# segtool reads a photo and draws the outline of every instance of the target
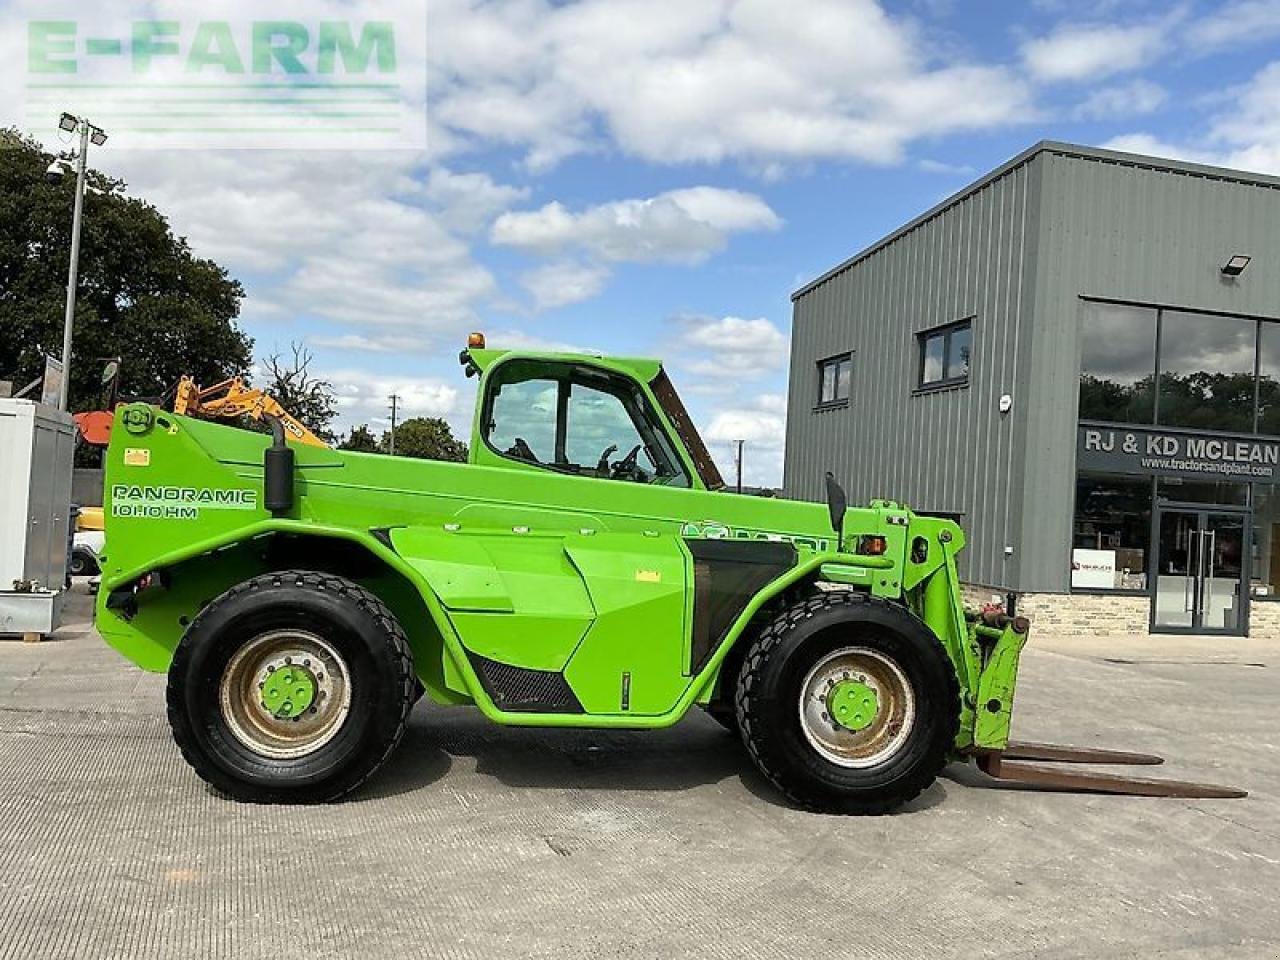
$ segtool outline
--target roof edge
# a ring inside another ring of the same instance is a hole
[[[790,295],[793,302],[868,257],[1041,154],[1046,153],[1173,172],[1221,180],[1280,189],[1280,177],[1222,167],[1086,146],[1060,141],[1042,140],[936,204],[879,240],[868,246],[801,286]]]

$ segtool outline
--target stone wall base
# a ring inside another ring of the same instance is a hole
[[[1249,632],[1251,637],[1280,640],[1280,601],[1264,602],[1256,602],[1251,603],[1250,614],[1250,628]]]
[[[1126,636],[1145,635],[1149,634],[1150,600],[1147,596],[1029,593],[1017,595],[1017,612],[1030,618],[1035,632],[1041,635],[1070,636]],[[1249,635],[1254,638],[1280,639],[1280,601],[1268,602],[1252,601],[1250,612]],[[977,584],[963,584],[965,606],[977,608],[989,603],[1003,603],[1007,591]]]
[[[1144,596],[1115,596],[1072,594],[1026,594],[1019,597],[1018,613],[1030,618],[1035,632],[1045,635],[1129,636],[1142,635],[1149,633],[1150,599]]]

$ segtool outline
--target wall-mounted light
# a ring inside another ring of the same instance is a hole
[[[1251,257],[1247,255],[1238,255],[1233,255],[1221,266],[1220,271],[1222,275],[1230,277],[1237,277],[1241,275],[1247,267],[1251,261]]]

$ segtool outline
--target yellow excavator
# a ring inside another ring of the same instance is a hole
[[[216,419],[231,419],[244,416],[257,420],[278,420],[288,436],[300,443],[323,447],[330,446],[293,416],[273,397],[261,389],[249,387],[239,378],[228,379],[203,389],[190,376],[182,376],[174,392],[173,411],[180,415]],[[106,447],[110,438],[115,398],[112,392],[107,400],[106,409],[82,412],[73,416],[84,441],[93,446]]]
[[[246,386],[240,378],[231,378],[206,388],[199,387],[190,376],[183,376],[179,382],[174,399],[173,413],[196,417],[230,419],[245,415],[256,420],[277,419],[287,434],[297,442],[322,447],[330,446],[284,409],[278,401],[263,390]]]

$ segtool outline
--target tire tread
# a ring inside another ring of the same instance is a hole
[[[205,606],[193,619],[176,650],[169,668],[167,690],[167,718],[177,744],[184,758],[200,777],[216,789],[227,793],[227,777],[210,763],[196,744],[194,735],[182,716],[184,709],[180,678],[184,677],[194,645],[188,641],[202,622],[223,607],[264,588],[296,587],[334,594],[358,607],[378,623],[384,636],[390,643],[397,675],[399,714],[395,729],[382,751],[372,762],[366,761],[360,774],[349,783],[343,782],[339,789],[308,798],[318,803],[336,800],[358,788],[380,768],[403,738],[409,714],[415,701],[414,685],[417,681],[408,640],[401,624],[382,600],[370,590],[346,578],[332,574],[306,570],[287,570],[263,574],[238,583]],[[234,795],[252,802],[279,802],[283,791],[255,787],[248,790],[242,788]]]
[[[746,649],[734,694],[734,705],[743,742],[757,768],[767,780],[793,804],[807,810],[821,810],[830,808],[825,798],[807,789],[806,785],[787,776],[762,745],[760,731],[765,721],[755,695],[770,657],[789,632],[824,611],[841,606],[878,605],[894,607],[890,602],[859,591],[840,590],[816,592],[786,607],[760,629]],[[913,775],[896,783],[893,789],[877,799],[860,799],[845,812],[874,815],[886,813],[915,798],[932,783],[945,765],[958,728],[958,709],[953,712],[947,736],[935,738],[930,744],[927,759],[918,765]],[[945,670],[949,696],[959,705],[959,686],[953,668]]]

